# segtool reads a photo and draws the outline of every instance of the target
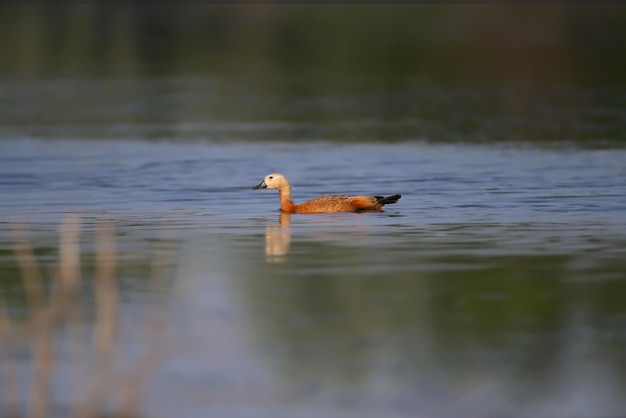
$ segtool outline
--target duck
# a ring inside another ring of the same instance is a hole
[[[279,173],[272,173],[265,176],[263,181],[252,188],[253,190],[262,189],[275,189],[279,190],[280,206],[281,212],[301,214],[326,213],[349,212],[378,212],[382,211],[383,206],[389,204],[394,204],[401,198],[400,194],[385,196],[375,196],[361,195],[357,196],[345,195],[328,195],[320,196],[300,204],[293,203],[291,196],[291,185],[285,176]]]

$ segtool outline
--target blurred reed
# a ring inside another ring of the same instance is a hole
[[[0,416],[13,418],[22,417],[37,418],[63,416],[82,418],[95,417],[132,417],[139,416],[143,391],[153,370],[161,359],[161,351],[157,339],[164,327],[162,319],[149,317],[137,331],[147,348],[133,366],[124,365],[124,376],[115,376],[116,353],[119,349],[119,284],[116,272],[117,264],[114,223],[109,220],[98,222],[96,234],[96,258],[93,291],[94,309],[85,303],[84,283],[81,273],[80,237],[81,219],[75,215],[68,215],[61,226],[58,260],[48,292],[44,285],[44,278],[38,266],[27,226],[21,221],[12,222],[15,256],[23,282],[28,312],[25,320],[20,321],[13,319],[9,312],[2,294],[0,294],[0,406]],[[60,381],[54,377],[64,368],[70,368],[70,405],[59,405],[54,398],[54,385]],[[58,350],[61,345],[67,348],[71,345],[79,350],[70,350],[70,362],[58,361]],[[155,252],[152,271],[152,275],[163,277],[163,272],[156,260],[162,261],[162,255]],[[94,321],[88,320],[88,312],[94,311]]]

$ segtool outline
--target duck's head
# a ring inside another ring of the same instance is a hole
[[[275,189],[280,189],[285,186],[289,184],[286,178],[281,174],[277,173],[273,173],[265,176],[263,181],[258,185],[253,187],[253,190],[264,188]]]

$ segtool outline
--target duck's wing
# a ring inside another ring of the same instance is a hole
[[[352,206],[353,196],[345,195],[323,195],[307,201],[297,206],[297,211],[300,213],[321,213],[344,212],[350,212],[354,211]]]
[[[326,195],[312,199],[297,206],[298,213],[321,213],[344,212],[357,212],[370,210],[379,211],[383,204],[375,196],[361,196],[339,195]]]

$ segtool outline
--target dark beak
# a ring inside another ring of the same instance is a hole
[[[267,183],[266,185],[265,181],[262,181],[261,183],[256,186],[255,186],[251,189],[255,190],[258,189],[267,188]]]

